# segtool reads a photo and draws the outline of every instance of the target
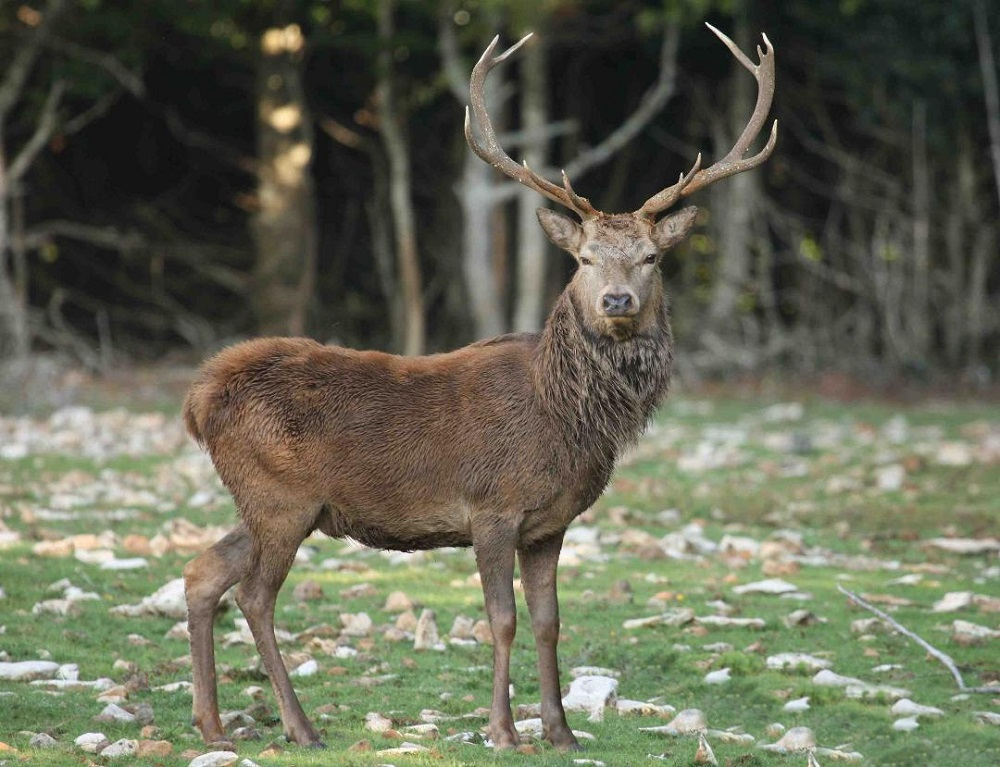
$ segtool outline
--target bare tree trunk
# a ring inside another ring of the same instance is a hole
[[[539,196],[532,190],[523,187],[518,191],[517,206],[517,254],[518,262],[516,300],[513,318],[513,330],[518,331],[535,331],[541,326],[544,310],[547,255],[547,241],[534,213],[539,206]],[[532,168],[545,168],[547,139],[544,129],[548,121],[546,51],[543,37],[526,48],[522,57],[520,89],[522,130],[526,133],[520,158]]]
[[[12,238],[11,222],[12,206],[21,193],[21,181],[54,132],[57,124],[56,115],[64,88],[62,80],[54,82],[39,114],[32,134],[18,152],[8,155],[5,137],[5,128],[8,116],[24,95],[25,85],[44,44],[50,36],[54,24],[66,6],[65,0],[51,0],[46,4],[40,25],[25,38],[10,55],[0,85],[0,357],[9,356],[22,360],[30,353],[31,335],[28,319],[27,286],[27,270],[19,262]]]
[[[739,302],[750,281],[752,270],[752,229],[751,224],[754,202],[759,191],[760,178],[758,173],[743,173],[729,179],[726,184],[713,187],[713,216],[716,226],[717,254],[717,272],[708,312],[710,328],[731,343],[739,340],[740,310]],[[753,109],[755,96],[751,80],[740,65],[734,65],[732,96],[729,100],[730,109],[723,122],[716,122],[713,131],[714,144],[717,152],[726,152],[745,125],[746,117]],[[743,49],[747,49],[751,35],[745,10],[736,14],[735,42]]]
[[[913,185],[912,190],[912,233],[913,241],[911,269],[911,295],[906,299],[909,336],[909,348],[913,363],[924,363],[929,362],[931,335],[930,295],[931,243],[931,200],[930,173],[927,155],[927,111],[926,102],[920,101],[914,104],[912,142]]]
[[[973,4],[976,36],[983,85],[984,97],[987,109],[987,121],[990,139],[990,145],[994,179],[999,199],[1000,199],[1000,88],[998,84],[995,61],[993,56],[992,41],[988,25],[988,17],[984,0],[974,0]]]
[[[422,291],[422,282],[417,243],[415,218],[411,195],[411,173],[409,147],[396,97],[392,66],[392,52],[389,47],[395,34],[394,18],[395,0],[380,0],[378,7],[378,31],[381,47],[378,59],[379,73],[377,96],[381,138],[387,155],[389,171],[389,200],[393,218],[395,241],[405,320],[404,354],[417,355],[423,352],[425,344],[425,324]]]
[[[270,28],[261,36],[258,68],[258,210],[253,223],[256,254],[253,277],[253,300],[259,332],[266,334],[303,334],[306,329],[309,306],[314,292],[317,263],[317,238],[316,205],[311,166],[314,149],[313,127],[302,84],[301,68],[304,50],[304,40],[299,25],[292,24],[282,28]]]

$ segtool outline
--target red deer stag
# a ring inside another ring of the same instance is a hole
[[[664,252],[685,238],[694,224],[697,209],[690,206],[657,221],[657,216],[679,200],[720,179],[754,168],[769,158],[776,141],[776,122],[765,147],[756,156],[744,157],[766,121],[774,89],[774,56],[766,37],[756,66],[723,33],[713,30],[758,82],[759,95],[751,119],[729,154],[707,169],[694,168],[629,214],[604,214],[574,192],[565,173],[560,187],[512,160],[500,147],[484,105],[484,80],[521,42],[497,56],[495,38],[473,69],[465,133],[473,152],[505,174],[574,212],[581,221],[541,208],[537,217],[550,240],[578,260],[578,270],[556,302],[541,334],[505,335],[439,355],[408,357],[325,346],[308,339],[263,338],[232,346],[206,362],[187,396],[183,413],[188,431],[209,453],[238,510],[239,522],[229,534],[184,567],[193,669],[193,720],[207,743],[228,741],[218,711],[212,622],[222,593],[238,582],[237,601],[249,624],[276,697],[287,739],[303,745],[320,745],[320,736],[302,710],[280,656],[273,628],[275,601],[303,539],[315,530],[382,549],[413,550],[472,545],[493,638],[493,683],[488,735],[498,749],[518,745],[509,699],[509,664],[516,619],[513,579],[516,555],[536,643],[544,736],[559,749],[579,748],[564,716],[557,662],[559,626],[555,567],[569,522],[593,504],[607,484],[619,452],[638,437],[669,386],[673,341],[659,263]]]

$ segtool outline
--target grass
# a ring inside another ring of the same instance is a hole
[[[1000,477],[995,460],[942,466],[936,458],[943,443],[982,444],[983,428],[996,430],[1000,412],[996,406],[940,404],[898,408],[875,404],[846,408],[823,402],[806,403],[800,418],[782,420],[761,401],[679,399],[662,409],[656,428],[623,465],[597,507],[574,524],[599,527],[604,557],[560,568],[563,678],[574,666],[595,665],[620,671],[620,697],[702,709],[714,729],[736,728],[755,736],[756,744],[712,743],[721,765],[804,764],[803,756],[780,756],[761,749],[772,723],[813,728],[821,745],[861,752],[866,764],[991,766],[1000,763],[1000,730],[976,722],[973,711],[998,710],[997,695],[960,699],[949,672],[906,638],[884,630],[864,637],[851,632],[851,621],[868,616],[837,593],[837,582],[861,593],[907,598],[912,603],[892,609],[895,618],[956,659],[969,685],[1000,680],[1000,640],[969,646],[956,644],[947,628],[956,617],[996,628],[999,615],[974,609],[939,615],[928,608],[949,590],[998,595],[997,556],[958,557],[920,545],[935,536],[994,536],[1000,524]],[[48,658],[79,665],[82,679],[108,677],[130,688],[129,705],[148,703],[155,713],[155,737],[173,743],[172,756],[129,760],[130,764],[186,765],[201,742],[189,724],[190,696],[152,688],[190,678],[186,642],[165,638],[173,619],[111,617],[109,607],[137,601],[180,573],[188,556],[149,557],[148,569],[111,572],[69,557],[39,557],[31,548],[39,540],[111,529],[120,541],[129,533],[152,537],[176,516],[201,525],[228,524],[234,512],[223,496],[195,509],[188,502],[201,487],[187,448],[162,455],[84,459],[70,455],[35,455],[0,463],[0,506],[5,524],[23,539],[0,553],[0,648],[12,660]],[[316,752],[283,743],[270,690],[254,713],[262,740],[239,743],[240,754],[262,765],[420,765],[571,764],[572,758],[542,745],[531,755],[503,753],[443,740],[427,741],[431,754],[388,757],[348,747],[367,740],[375,751],[399,742],[364,730],[364,714],[377,710],[401,728],[418,722],[425,708],[461,717],[489,705],[491,650],[483,645],[420,653],[377,632],[351,642],[359,655],[341,660],[316,652],[320,673],[294,680],[304,707],[323,732],[328,749]],[[404,563],[338,541],[308,540],[311,560],[294,568],[279,601],[276,624],[291,633],[322,625],[338,627],[340,613],[366,611],[380,628],[396,618],[382,609],[389,592],[400,590],[435,613],[443,633],[457,616],[484,617],[472,556],[466,551],[433,552]],[[96,724],[93,719],[103,706],[92,691],[53,694],[22,683],[0,682],[0,741],[19,750],[0,759],[14,765],[25,755],[38,765],[89,764],[95,759],[71,745],[82,732],[103,731],[110,740],[139,737],[138,725]],[[727,534],[766,540],[779,530],[794,530],[819,557],[783,577],[814,597],[805,603],[733,591],[733,586],[766,578],[762,560],[710,554],[685,560],[656,558],[627,544],[641,531],[658,539],[694,521],[712,542]],[[658,764],[649,755],[666,755],[666,764],[692,765],[697,742],[639,732],[667,721],[656,717],[621,717],[609,710],[601,723],[571,713],[571,726],[594,734],[581,757],[615,765]],[[768,671],[763,659],[778,652],[807,652],[831,660],[836,673],[908,688],[917,702],[946,710],[940,719],[923,719],[915,732],[895,732],[888,699],[852,701],[840,690],[816,686],[804,670]],[[253,702],[242,692],[251,685],[268,686],[252,647],[221,645],[238,612],[220,615],[216,631],[222,710],[244,710]],[[707,603],[722,599],[740,616],[764,618],[764,629],[686,627],[623,629],[624,621],[684,605],[711,615]],[[512,668],[516,705],[538,700],[534,647],[522,603]],[[98,595],[71,617],[32,614],[50,585],[63,578]],[[308,578],[320,583],[326,598],[296,604],[292,587]],[[906,477],[898,489],[878,489],[878,467],[903,465]],[[481,729],[485,718],[476,716],[440,723],[442,733]],[[809,609],[822,621],[789,629],[783,619],[796,608]],[[704,454],[731,456],[719,469],[690,466],[701,445]],[[712,687],[702,682],[706,672],[730,667],[730,683]],[[47,732],[60,743],[49,751],[28,747],[35,732]],[[811,709],[793,715],[782,710],[786,700],[809,695]],[[900,413],[907,419],[906,439],[890,438]],[[923,576],[910,586],[889,583],[905,573]],[[43,509],[80,512],[74,519],[55,519]],[[374,590],[358,598],[346,590],[362,582]],[[347,564],[338,570],[320,566],[331,557]],[[884,663],[902,667],[874,673]]]

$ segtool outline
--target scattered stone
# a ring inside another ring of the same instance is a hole
[[[672,706],[625,699],[618,699],[615,704],[616,712],[622,716],[634,715],[643,716],[664,716],[675,713],[676,709]]]
[[[789,669],[793,670],[802,669],[812,672],[830,668],[832,664],[830,661],[807,654],[801,653],[781,653],[767,657],[766,662],[767,669]]]
[[[137,741],[138,743],[136,755],[141,758],[157,759],[169,757],[173,751],[173,746],[171,742],[166,740],[153,740],[146,739]]]
[[[943,442],[938,445],[934,461],[940,465],[956,467],[969,466],[973,461],[973,452],[971,447],[968,443],[955,441],[951,442]]]
[[[639,728],[640,731],[673,736],[688,735],[708,730],[708,724],[704,713],[698,709],[686,709],[681,711],[667,724],[663,726],[647,728]]]
[[[107,759],[112,759],[125,758],[135,756],[138,750],[138,741],[129,739],[121,739],[109,745],[100,751],[100,757]]]
[[[210,751],[195,758],[190,762],[188,767],[226,767],[235,763],[239,758],[237,754],[231,751]]]
[[[342,636],[353,637],[366,637],[372,632],[374,625],[367,613],[360,612],[355,614],[345,613],[340,615],[340,619],[343,626],[341,633]]]
[[[818,616],[806,609],[798,609],[781,619],[787,628],[803,627],[826,623],[827,619]]]
[[[923,546],[961,555],[977,555],[1000,552],[1000,539],[991,537],[980,539],[952,538],[937,538],[924,541]]]
[[[473,627],[472,636],[478,643],[488,645],[493,645],[493,636],[488,621],[482,619],[477,621]]]
[[[380,733],[385,732],[393,728],[393,724],[392,720],[376,712],[370,712],[365,715],[364,724],[365,729],[372,732]]]
[[[618,680],[609,676],[581,676],[571,681],[569,690],[563,700],[565,711],[580,711],[588,713],[588,721],[598,722],[603,720],[604,708],[609,707],[614,707],[617,696]]]
[[[1000,713],[983,711],[977,711],[972,713],[976,720],[984,724],[996,726],[1000,726]]]
[[[376,754],[380,756],[392,756],[419,753],[425,753],[430,751],[430,749],[421,745],[409,742],[403,742],[400,746],[392,748],[377,751]]]
[[[454,620],[448,635],[451,639],[472,640],[472,631],[475,624],[475,620],[467,616],[457,615]]]
[[[0,662],[0,680],[11,681],[29,681],[54,678],[60,668],[60,664],[51,661],[41,660],[34,661]]]
[[[774,578],[733,587],[733,592],[738,595],[751,594],[760,594],[779,595],[798,592],[798,587],[780,578]]]
[[[715,615],[713,616],[702,616],[695,619],[698,624],[705,627],[712,627],[721,628],[734,627],[756,629],[761,630],[765,628],[766,624],[765,620],[760,618],[737,618],[726,616]]]
[[[730,673],[731,669],[726,667],[721,669],[710,672],[706,674],[703,680],[706,684],[710,684],[715,685],[728,683],[731,679]]]
[[[641,628],[658,625],[662,625],[670,627],[676,627],[684,625],[695,619],[694,609],[686,608],[660,613],[662,614],[636,619],[629,619],[623,622],[623,628],[628,629],[632,629]]]
[[[899,731],[903,731],[907,732],[912,731],[918,728],[919,724],[916,716],[907,717],[898,719],[893,722],[893,729]]]
[[[421,613],[414,630],[414,650],[435,650],[440,651],[445,649],[445,645],[440,642],[438,627],[436,621],[436,613],[432,610],[424,609]]]
[[[945,712],[939,708],[921,705],[916,703],[908,698],[900,698],[890,709],[890,713],[898,717],[939,716],[943,716]]]
[[[887,492],[899,491],[902,487],[906,477],[906,468],[901,464],[890,464],[876,468],[875,473],[876,486],[880,491]]]
[[[817,742],[813,731],[807,727],[800,726],[789,729],[777,742],[770,744],[761,744],[759,748],[784,754],[811,750],[817,748]]]
[[[94,721],[111,723],[115,722],[122,723],[132,723],[137,722],[136,716],[130,712],[113,703],[109,703],[101,712],[100,714],[94,717]]]
[[[824,668],[812,677],[812,684],[844,688],[846,696],[850,698],[863,698],[872,696],[883,695],[894,700],[907,697],[912,693],[908,690],[887,685],[874,685],[855,678],[843,676]]]
[[[296,602],[305,602],[323,600],[324,594],[321,584],[317,581],[310,579],[297,583],[293,590],[293,597]]]
[[[418,739],[426,739],[435,740],[439,737],[440,733],[439,729],[435,723],[422,723],[405,727],[402,731],[406,736]]]
[[[98,753],[111,743],[103,733],[94,732],[96,733],[83,733],[74,740],[74,744],[85,752],[94,754]]]
[[[30,747],[36,749],[49,749],[58,746],[58,742],[52,737],[46,733],[37,733],[30,739],[29,744]]]
[[[578,666],[570,669],[569,673],[572,678],[577,678],[585,676],[603,676],[607,677],[620,678],[621,672],[617,670],[603,667],[591,666]]]
[[[809,700],[809,696],[799,698],[788,701],[783,707],[783,710],[787,712],[800,713],[810,709]]]
[[[186,601],[184,593],[184,581],[182,577],[170,581],[150,595],[142,599],[139,603],[132,605],[119,605],[108,610],[111,614],[129,617],[154,616],[168,617],[177,620],[186,620],[188,615]]]
[[[309,659],[298,666],[288,673],[292,677],[305,677],[315,675],[319,670],[319,663],[313,659]]]
[[[383,609],[388,612],[396,613],[414,609],[414,603],[403,591],[394,591],[389,594],[387,598]]]
[[[964,645],[977,644],[990,640],[1000,638],[1000,630],[995,630],[988,627],[962,620],[956,620],[952,623],[952,638],[957,642]]]
[[[972,606],[974,596],[972,592],[968,591],[962,592],[948,592],[939,600],[934,603],[932,607],[932,611],[937,613],[952,612],[968,608]]]

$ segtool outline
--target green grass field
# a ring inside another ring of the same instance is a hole
[[[811,727],[820,746],[860,753],[868,765],[993,767],[1000,763],[1000,727],[982,722],[975,712],[1000,712],[1000,694],[960,695],[950,672],[913,642],[881,625],[852,632],[852,621],[873,617],[836,591],[839,584],[873,599],[895,619],[953,658],[969,686],[1000,684],[1000,638],[968,639],[953,629],[955,619],[1000,629],[1000,557],[989,541],[1000,534],[1000,407],[938,403],[907,407],[677,398],[668,403],[641,444],[625,459],[605,497],[572,526],[560,575],[563,685],[575,666],[600,666],[619,672],[618,697],[704,711],[711,729],[753,735],[754,743],[709,738],[720,765],[806,765],[805,754],[781,755],[759,747],[780,737],[774,725]],[[83,413],[73,422],[4,420],[0,458],[0,661],[45,660],[78,665],[82,681],[108,677],[123,688],[121,706],[152,714],[152,726],[94,722],[105,705],[94,690],[57,692],[21,681],[0,681],[0,764],[81,765],[108,763],[72,744],[81,733],[100,731],[113,741],[123,738],[169,741],[170,755],[130,757],[118,763],[182,765],[204,750],[190,723],[190,693],[155,689],[190,679],[187,642],[166,637],[174,618],[114,616],[111,607],[137,602],[180,574],[190,554],[180,542],[179,518],[200,528],[232,523],[233,508],[204,458],[184,438],[174,415],[116,416],[105,423]],[[672,716],[624,716],[609,708],[599,722],[571,712],[570,725],[591,734],[582,754],[563,754],[540,743],[526,753],[500,753],[447,736],[482,730],[489,701],[491,647],[479,643],[421,652],[385,633],[400,614],[383,609],[389,593],[402,590],[420,609],[434,609],[444,642],[456,616],[485,617],[471,552],[448,550],[399,559],[319,537],[308,540],[279,600],[276,627],[298,636],[282,645],[292,666],[311,656],[320,670],[294,681],[305,709],[323,732],[327,749],[313,752],[283,742],[276,708],[252,644],[221,645],[240,615],[234,607],[218,617],[216,633],[222,711],[249,711],[260,739],[237,742],[240,756],[262,765],[557,765],[588,758],[609,765],[694,765],[698,739],[641,732],[640,728],[666,725]],[[884,692],[853,700],[844,689],[817,685],[807,669],[770,670],[765,659],[781,652],[807,653],[829,662],[837,674],[909,690],[914,702],[944,711],[908,732],[893,729],[892,696]],[[534,649],[526,611],[522,607],[512,669],[516,707],[537,701]],[[700,617],[722,613],[763,620],[763,628],[717,627],[698,623],[624,628],[626,621],[687,607]],[[95,554],[73,550],[71,536],[89,535],[119,558],[143,555],[149,566],[132,570],[102,570]],[[37,603],[63,596],[62,579],[94,596],[74,603],[69,615],[40,612]],[[797,587],[800,598],[740,592],[739,586],[777,576]],[[417,740],[404,732],[429,709],[444,713],[438,739]],[[364,612],[375,624],[368,636],[338,638],[342,614]],[[960,555],[932,543],[939,538],[986,540],[983,553]],[[957,612],[933,612],[932,605],[950,591],[979,595]],[[363,724],[369,711],[389,717],[399,735],[368,732]],[[324,597],[296,603],[292,589],[307,579],[321,586]],[[423,754],[378,754],[411,739],[431,749]],[[43,731],[57,740],[48,750],[31,747],[31,737]],[[705,675],[729,667],[730,682],[707,685]],[[784,711],[786,701],[809,697],[805,711]],[[255,684],[266,689],[259,701],[243,692]],[[796,609],[809,612],[802,623],[787,619]],[[76,443],[65,436],[78,427],[85,436]],[[330,655],[335,642],[350,650]],[[820,751],[819,764],[835,761]]]

